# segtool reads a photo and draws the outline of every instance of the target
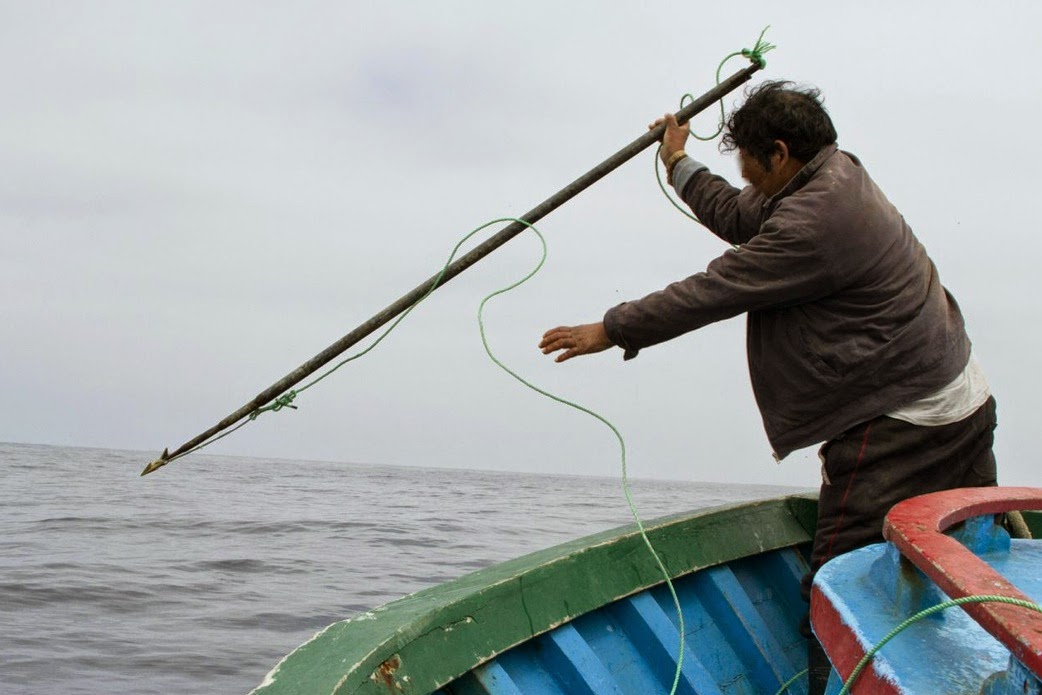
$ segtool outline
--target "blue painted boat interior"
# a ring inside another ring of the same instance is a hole
[[[785,548],[695,572],[673,581],[684,613],[686,641],[681,682],[676,692],[688,695],[755,695],[777,693],[781,685],[806,667],[806,642],[797,629],[807,607],[800,595],[800,579],[807,569],[806,559],[797,548]],[[668,693],[674,678],[679,637],[676,610],[667,586],[661,585],[582,616],[507,651],[435,692],[439,695],[623,695]],[[794,695],[806,695],[806,680],[801,678],[787,690]]]
[[[1010,651],[959,608],[951,608],[910,625],[874,657],[871,668],[876,669],[901,692],[954,695],[1019,695],[1042,692],[1042,682],[1011,657]],[[949,597],[902,558],[894,545],[880,542],[836,557],[819,570],[815,582],[862,644],[875,645],[906,618],[922,610],[945,602]],[[950,533],[1033,601],[1042,601],[1042,544],[1032,540],[1011,540],[1007,532],[990,516],[974,518]],[[841,683],[835,672],[826,693],[839,693]]]

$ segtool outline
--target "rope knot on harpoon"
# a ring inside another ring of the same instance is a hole
[[[269,411],[276,412],[284,408],[296,409],[299,407],[292,404],[297,395],[297,391],[290,390],[278,397],[269,405],[256,410],[249,415],[249,420],[255,420],[261,413]]]

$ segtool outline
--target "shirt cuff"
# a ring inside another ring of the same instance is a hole
[[[603,320],[603,325],[610,340],[617,346],[624,350],[623,360],[629,360],[637,356],[639,349],[632,348],[627,342],[618,327],[613,313],[618,307],[606,311]]]
[[[672,180],[675,191],[680,195],[692,177],[700,171],[704,170],[708,170],[708,166],[688,156],[683,158],[674,166],[672,174]]]

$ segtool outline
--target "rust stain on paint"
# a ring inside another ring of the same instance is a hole
[[[402,688],[395,675],[402,664],[398,655],[394,655],[382,663],[372,674],[372,680],[378,684],[386,687],[391,692],[401,692]]]

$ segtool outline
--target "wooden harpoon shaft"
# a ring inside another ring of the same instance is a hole
[[[165,464],[169,460],[195,447],[237,423],[290,389],[409,308],[430,291],[436,282],[442,286],[474,264],[525,230],[527,226],[519,222],[513,222],[451,264],[443,273],[437,273],[260,393],[248,403],[226,417],[209,429],[186,442],[172,452],[165,451],[163,456],[145,468],[141,475],[149,473]],[[533,224],[662,138],[666,125],[661,125],[642,135],[519,218]],[[683,124],[749,80],[762,67],[755,62],[732,75],[675,113],[678,123]]]

